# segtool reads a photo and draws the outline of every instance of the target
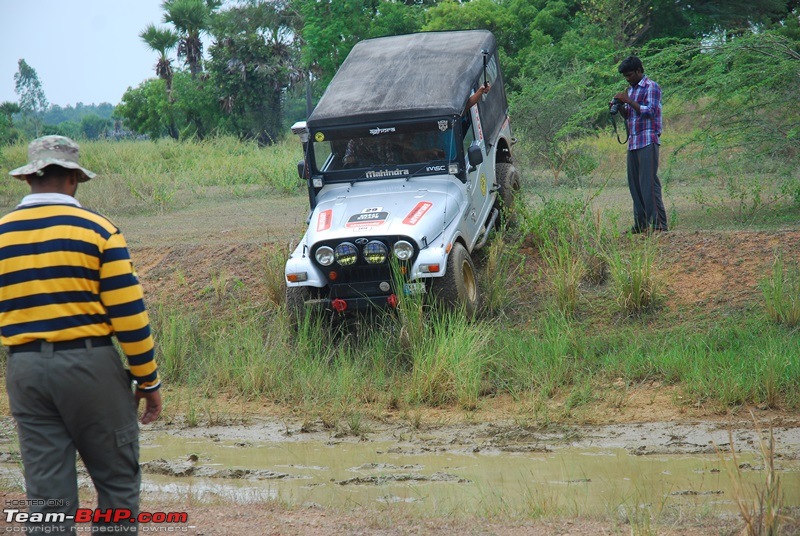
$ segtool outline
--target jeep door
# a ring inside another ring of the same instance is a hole
[[[494,182],[494,170],[491,164],[481,126],[480,117],[477,104],[469,112],[470,118],[469,125],[465,127],[464,144],[465,156],[470,145],[476,145],[480,147],[483,158],[483,162],[472,171],[467,161],[467,187],[470,203],[465,222],[467,230],[467,240],[470,252],[478,239],[481,228],[488,217],[493,204],[491,200],[491,189]]]

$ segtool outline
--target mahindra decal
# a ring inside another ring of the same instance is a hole
[[[369,171],[364,175],[368,178],[383,178],[387,177],[408,176],[410,173],[408,169],[397,169],[393,170],[387,170]]]

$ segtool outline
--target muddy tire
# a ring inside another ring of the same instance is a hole
[[[303,322],[308,310],[305,305],[305,301],[312,299],[312,290],[308,287],[286,287],[286,308],[289,319],[294,326],[298,326]]]
[[[446,272],[442,278],[435,279],[432,285],[434,297],[439,303],[452,310],[462,310],[470,319],[476,315],[480,306],[480,291],[475,267],[470,255],[461,243],[456,242],[448,256]]]
[[[521,180],[518,172],[513,164],[501,162],[496,164],[496,178],[497,182],[500,187],[500,209],[504,220],[508,221],[512,220],[515,207],[515,201],[521,189]]]

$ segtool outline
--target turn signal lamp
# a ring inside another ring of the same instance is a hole
[[[307,272],[301,272],[299,273],[295,273],[287,274],[286,277],[287,281],[294,283],[303,282],[307,280]]]

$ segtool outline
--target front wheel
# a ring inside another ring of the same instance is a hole
[[[504,220],[509,221],[513,219],[512,215],[515,207],[515,201],[521,189],[521,184],[520,175],[513,164],[504,162],[496,163],[496,172],[497,182],[500,187],[501,210]]]
[[[453,247],[448,257],[445,276],[433,280],[432,285],[433,293],[436,299],[450,309],[461,309],[470,318],[476,315],[480,306],[480,292],[478,284],[476,269],[470,255],[464,246],[457,242]]]

